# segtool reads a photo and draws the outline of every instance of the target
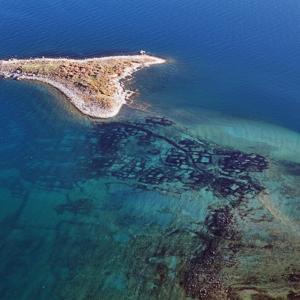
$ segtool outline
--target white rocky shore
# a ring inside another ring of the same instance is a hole
[[[116,116],[132,92],[125,89],[122,83],[123,79],[131,77],[133,73],[142,68],[157,64],[161,64],[166,62],[164,59],[144,54],[144,55],[113,56],[96,58],[79,59],[57,58],[12,59],[6,60],[0,60],[0,76],[4,78],[10,78],[20,80],[27,80],[41,82],[49,85],[57,89],[64,94],[77,109],[86,115],[97,118],[108,118]]]

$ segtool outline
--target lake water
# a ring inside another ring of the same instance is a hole
[[[118,117],[105,122],[93,120],[81,115],[56,91],[42,85],[0,80],[0,299],[245,299],[299,299],[300,291],[300,114],[300,4],[297,0],[230,1],[145,1],[90,1],[66,0],[16,1],[0,0],[0,58],[52,56],[87,57],[134,53],[141,49],[168,59],[167,64],[140,71],[128,85],[139,92],[132,105],[124,107]]]

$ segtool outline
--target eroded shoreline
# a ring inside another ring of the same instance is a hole
[[[20,80],[27,80],[45,83],[57,89],[65,95],[76,108],[84,114],[96,118],[108,118],[116,116],[127,99],[133,93],[122,86],[121,81],[126,78],[130,78],[132,74],[141,69],[152,65],[166,63],[164,59],[148,55],[125,55],[123,56],[112,56],[95,58],[79,59],[55,58],[41,58],[0,60],[0,76],[4,78],[10,78]]]

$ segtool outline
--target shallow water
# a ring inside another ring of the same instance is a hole
[[[92,120],[81,115],[56,91],[42,85],[11,81],[0,81],[0,276],[0,299],[254,299],[266,297],[296,299],[300,294],[299,235],[300,157],[299,148],[299,53],[298,26],[299,4],[295,1],[254,1],[250,3],[209,1],[172,2],[160,1],[111,1],[107,2],[53,1],[0,1],[0,57],[22,57],[48,55],[57,56],[65,55],[78,57],[132,52],[144,48],[169,59],[169,64],[141,71],[129,85],[140,91],[131,107],[125,106],[118,117],[104,122]]]

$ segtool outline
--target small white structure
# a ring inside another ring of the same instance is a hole
[[[142,50],[141,50],[138,52],[142,55],[145,55],[146,53],[146,51]]]

